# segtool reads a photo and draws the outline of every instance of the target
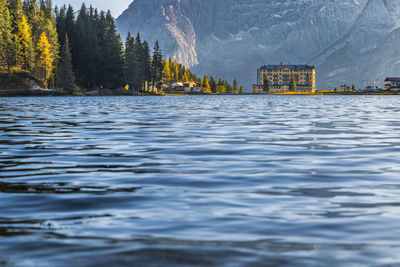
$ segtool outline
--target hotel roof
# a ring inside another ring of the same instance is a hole
[[[387,77],[385,81],[394,82],[400,82],[400,78],[398,77],[388,77],[388,79]]]
[[[261,70],[280,70],[284,68],[289,68],[292,70],[299,70],[297,69],[306,70],[311,70],[316,68],[315,66],[307,65],[286,65],[280,64],[282,65],[265,65],[260,67]]]

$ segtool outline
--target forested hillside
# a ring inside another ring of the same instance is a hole
[[[116,29],[113,18],[110,12],[99,11],[91,6],[82,5],[81,9],[77,12],[70,6],[57,7],[53,9],[51,0],[0,0],[0,67],[3,73],[7,73],[10,78],[15,74],[27,75],[41,83],[43,87],[64,89],[68,93],[78,92],[81,88],[86,90],[99,89],[140,91],[161,89],[163,85],[178,82],[195,81],[208,92],[217,92],[217,86],[228,92],[238,91],[237,85],[232,87],[227,81],[219,80],[218,85],[214,78],[206,76],[201,80],[187,68],[175,60],[164,60],[158,40],[152,49],[147,41],[142,41],[139,33],[134,37],[129,33],[124,43]]]

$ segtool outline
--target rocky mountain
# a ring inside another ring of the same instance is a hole
[[[387,76],[400,75],[400,0],[395,0],[134,0],[127,10],[117,19],[117,26],[122,34],[140,32],[144,38],[150,41],[160,40],[164,54],[173,56],[199,73],[207,72],[226,78],[238,77],[240,82],[248,86],[256,81],[256,69],[262,64],[278,64],[282,62],[296,64],[306,63],[317,65],[317,88],[322,89],[336,87],[343,83],[355,83],[360,87],[365,80],[383,79]]]

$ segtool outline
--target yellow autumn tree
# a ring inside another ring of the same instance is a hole
[[[186,71],[183,76],[183,82],[188,82],[189,80],[187,73]]]
[[[211,93],[211,87],[209,83],[209,79],[207,75],[206,75],[203,80],[203,86],[202,86],[204,90],[208,93]]]
[[[165,81],[169,82],[171,79],[171,71],[170,64],[167,60],[166,62],[163,70],[163,76],[165,80]]]
[[[176,58],[175,58],[171,68],[172,70],[172,77],[175,81],[179,81],[179,69],[178,64]]]
[[[43,32],[40,36],[39,40],[36,47],[37,54],[36,58],[35,67],[35,74],[37,78],[41,81],[47,86],[48,84],[48,80],[53,70],[53,66],[54,58],[52,55],[51,50],[51,45],[45,33]]]
[[[6,64],[6,50],[7,36],[6,38],[7,30],[11,27],[9,26],[10,22],[10,18],[8,10],[8,4],[7,0],[0,0],[0,66],[5,68]]]
[[[32,69],[34,58],[34,52],[32,40],[31,27],[28,23],[27,19],[25,15],[22,15],[21,20],[18,25],[17,37],[19,45],[19,49],[17,51],[17,56],[16,54],[17,61],[17,65],[21,66],[21,68],[28,70]]]

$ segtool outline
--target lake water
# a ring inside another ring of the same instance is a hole
[[[0,266],[300,266],[400,266],[400,96],[206,96],[178,97],[13,98],[0,98]]]

